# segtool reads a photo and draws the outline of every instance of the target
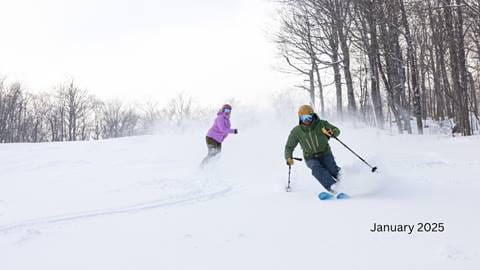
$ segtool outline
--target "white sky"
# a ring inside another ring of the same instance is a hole
[[[271,92],[287,88],[292,85],[292,78],[275,70],[277,49],[268,39],[266,33],[274,25],[270,17],[274,11],[274,3],[267,0],[170,0],[6,0],[2,0],[0,22],[2,26],[0,48],[0,74],[10,81],[20,80],[28,90],[48,90],[73,78],[81,86],[103,98],[116,98],[141,101],[151,99],[164,102],[179,92],[186,91],[203,104],[216,105],[230,98],[235,98],[247,103],[261,102],[266,100]]]

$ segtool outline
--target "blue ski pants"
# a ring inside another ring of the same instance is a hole
[[[331,191],[331,186],[337,182],[336,178],[337,178],[340,170],[335,161],[334,157],[332,153],[329,153],[309,159],[305,160],[308,167],[312,170],[312,174],[320,183],[323,187],[329,191]]]

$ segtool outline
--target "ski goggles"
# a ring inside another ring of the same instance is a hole
[[[231,111],[231,109],[227,108],[226,107],[223,111],[226,113],[230,113]]]
[[[304,122],[308,121],[312,121],[313,119],[313,114],[303,114],[305,115],[300,115],[300,121]]]

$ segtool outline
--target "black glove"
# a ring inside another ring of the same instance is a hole
[[[234,129],[234,134],[238,134],[238,129]]]

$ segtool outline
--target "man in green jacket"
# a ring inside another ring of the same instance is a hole
[[[336,184],[339,180],[339,175],[340,169],[337,165],[328,143],[328,140],[333,136],[337,137],[341,133],[338,128],[326,121],[320,119],[311,106],[307,105],[302,105],[299,109],[298,113],[299,117],[299,125],[292,129],[285,146],[285,158],[289,166],[293,165],[294,161],[292,157],[295,148],[300,142],[306,164],[312,171],[313,176],[319,181],[326,190],[334,194],[336,193]]]

